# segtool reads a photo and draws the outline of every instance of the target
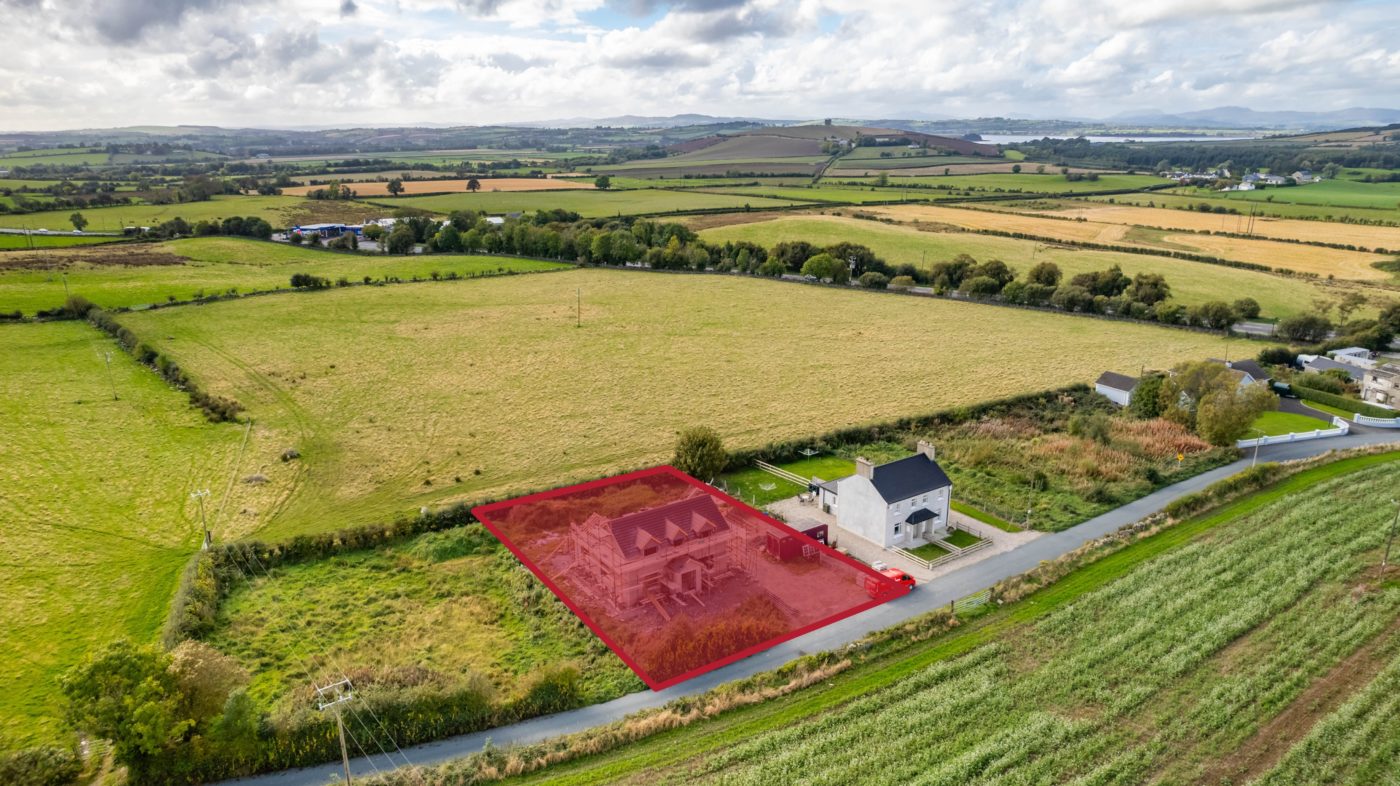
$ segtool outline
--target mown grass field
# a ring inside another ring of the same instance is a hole
[[[1323,282],[1156,256],[1125,253],[1090,251],[1040,242],[958,232],[937,232],[847,217],[803,215],[704,229],[700,234],[708,241],[744,240],[771,247],[782,241],[804,240],[820,246],[846,241],[865,244],[892,264],[908,263],[925,266],[965,253],[981,261],[998,257],[1022,274],[1039,261],[1050,261],[1060,266],[1067,277],[1082,272],[1105,269],[1117,263],[1129,276],[1144,272],[1164,274],[1177,301],[1188,305],[1246,295],[1256,299],[1267,316],[1284,316],[1309,310],[1313,299],[1331,294],[1335,288]]]
[[[10,167],[88,165],[103,165],[109,162],[110,154],[101,150],[82,148],[51,148],[15,152],[0,156],[0,166]]]
[[[1139,189],[1154,185],[1161,185],[1164,181],[1160,178],[1148,175],[1103,174],[1096,180],[1071,181],[1057,171],[1040,174],[1024,172],[1020,173],[1001,173],[937,176],[916,179],[941,189],[970,190],[976,192],[995,192],[1045,194],[1066,194],[1103,191]]]
[[[1254,201],[1230,200],[1217,192],[1204,192],[1192,196],[1156,191],[1149,193],[1083,197],[1087,200],[1151,207],[1162,207],[1194,210],[1202,203],[1237,211],[1247,218],[1252,209],[1258,215],[1282,218],[1316,219],[1326,221],[1361,220],[1393,225],[1400,224],[1400,212],[1393,208],[1346,206],[1325,206],[1277,201],[1270,202],[1266,198]]]
[[[1274,436],[1292,433],[1309,432],[1316,430],[1332,428],[1331,424],[1323,420],[1295,413],[1274,411],[1261,414],[1251,426],[1251,431],[1245,435],[1245,439],[1261,436]]]
[[[371,203],[389,208],[411,207],[444,214],[456,210],[473,210],[493,213],[528,212],[543,209],[562,209],[574,211],[585,217],[598,217],[713,209],[742,209],[746,206],[760,209],[793,205],[796,201],[755,196],[743,196],[651,189],[611,191],[577,189],[565,192],[486,192],[435,195],[375,200]]]
[[[155,226],[178,217],[192,224],[201,220],[219,220],[234,216],[255,216],[263,218],[275,227],[287,226],[292,213],[307,206],[307,200],[290,196],[221,196],[208,201],[161,205],[127,205],[79,210],[89,222],[86,230],[96,232],[120,231],[127,226]],[[69,218],[75,210],[65,209],[24,214],[0,215],[0,225],[6,228],[72,230]]]
[[[920,221],[949,224],[961,227],[1023,233],[1053,239],[1190,253],[1337,278],[1364,280],[1389,280],[1392,275],[1375,267],[1375,263],[1394,259],[1386,255],[1263,240],[1214,236],[1188,232],[1173,232],[1108,221],[1066,220],[1016,212],[1013,202],[1009,210],[995,212],[986,210],[931,206],[880,206],[869,211],[901,222]]]
[[[1369,501],[1391,487],[1397,453],[1348,460],[1317,468],[1091,563],[1021,602],[995,611],[938,638],[868,661],[792,695],[741,709],[506,783],[774,783],[800,774],[817,782],[966,784],[1019,783],[1321,783],[1365,785],[1394,782],[1393,763],[1400,726],[1395,689],[1400,680],[1400,583],[1378,586],[1363,577],[1377,565],[1388,513]]]
[[[562,263],[488,255],[423,255],[393,256],[338,253],[233,237],[186,238],[159,244],[124,244],[120,247],[76,251],[14,252],[0,258],[0,312],[18,310],[27,314],[64,305],[66,291],[83,296],[102,307],[130,307],[186,300],[235,290],[240,293],[289,289],[291,274],[306,273],[337,281],[342,278],[358,284],[367,276],[379,281],[388,276],[408,280],[453,274],[466,277],[511,272],[530,272],[568,267]]]
[[[591,189],[595,187],[593,183],[574,179],[536,178],[483,178],[478,179],[481,192],[558,191],[570,189]],[[468,179],[431,179],[402,181],[403,193],[409,195],[467,191]],[[356,182],[351,186],[360,197],[388,197],[387,182]],[[322,185],[305,185],[283,188],[283,195],[303,196],[312,191],[326,187]],[[326,180],[327,176],[320,176],[317,180]]]
[[[906,199],[913,200],[934,200],[951,198],[949,194],[925,189],[899,189],[896,181],[891,187],[818,185],[814,186],[771,186],[719,187],[703,189],[703,192],[782,198],[803,201],[847,203],[886,202]]]
[[[1041,213],[1092,222],[1124,224],[1201,232],[1243,233],[1250,232],[1259,237],[1315,242],[1348,244],[1363,248],[1400,249],[1400,227],[1295,219],[1255,217],[1251,228],[1249,215],[1214,214],[1163,207],[1148,207],[1123,203],[1129,200],[1143,203],[1142,196],[1113,197],[1119,204],[1083,199],[1043,200],[983,204],[978,207],[1021,213]]]
[[[231,515],[271,488],[240,485],[227,500],[224,493],[244,432],[239,425],[209,425],[186,399],[84,322],[0,326],[0,520],[6,522],[0,536],[0,619],[0,655],[7,665],[0,673],[0,736],[17,745],[56,739],[60,706],[56,679],[91,648],[122,635],[149,642],[159,633],[179,571],[198,544],[198,517],[189,492],[211,488],[210,515],[220,506]],[[110,383],[104,358],[111,353]]]
[[[296,296],[295,309],[278,296],[123,315],[123,324],[171,355],[209,391],[239,399],[259,425],[246,463],[295,480],[289,496],[240,520],[234,535],[259,530],[275,537],[372,521],[450,500],[501,497],[668,460],[677,430],[696,424],[712,425],[736,448],[1092,379],[1105,368],[1162,367],[1223,352],[1221,339],[1196,333],[975,305],[737,278],[588,270],[555,274],[377,288],[363,287]],[[276,458],[292,446],[303,458],[285,465]],[[575,326],[575,292],[582,293],[582,328]],[[838,327],[844,340],[829,341]]]

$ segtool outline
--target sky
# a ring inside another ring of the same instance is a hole
[[[959,0],[184,0],[0,0],[9,40],[0,50],[0,128],[11,131],[183,124],[274,127],[493,123],[567,118],[690,113],[771,118],[1103,117],[1149,110],[1177,112],[1234,104],[1260,110],[1330,110],[1354,106],[1400,107],[1400,0]]]

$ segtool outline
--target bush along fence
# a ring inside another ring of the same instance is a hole
[[[119,345],[139,362],[153,369],[173,386],[187,393],[191,404],[203,411],[211,422],[237,422],[244,407],[235,400],[209,393],[198,386],[178,365],[173,359],[140,340],[136,334],[119,323],[111,314],[95,307],[89,307],[80,315],[86,317],[90,323],[115,338]]]
[[[1236,447],[1241,448],[1250,448],[1278,444],[1329,438],[1347,435],[1351,431],[1348,422],[1337,416],[1333,416],[1332,421],[1333,429],[1318,429],[1308,432],[1296,432],[1285,434],[1237,440]]]

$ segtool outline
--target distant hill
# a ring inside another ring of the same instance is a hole
[[[957,138],[927,134],[903,129],[871,126],[843,125],[823,125],[777,126],[740,132],[740,135],[751,136],[761,135],[782,138],[819,141],[831,138],[841,138],[853,140],[863,137],[888,138],[892,139],[903,138],[914,144],[926,143],[929,147],[965,155],[984,156],[1000,156],[999,149],[994,145],[975,142]]]
[[[1400,122],[1400,109],[1357,107],[1332,111],[1260,111],[1238,106],[1227,106],[1203,110],[1175,113],[1166,113],[1153,111],[1123,113],[1108,119],[1115,122],[1164,127],[1203,128],[1307,130],[1322,130],[1368,126],[1382,126]]]
[[[616,128],[671,128],[702,125],[731,124],[769,125],[785,122],[776,120],[748,117],[728,117],[699,114],[679,114],[670,116],[651,116],[627,115],[599,118],[578,117],[552,120],[507,123],[502,125],[523,128],[589,128],[598,126]]]

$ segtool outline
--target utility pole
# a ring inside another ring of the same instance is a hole
[[[111,360],[112,356],[110,351],[104,352],[104,357],[110,388],[111,386],[113,401],[119,400],[119,399],[112,374],[111,367]]]
[[[64,286],[65,292],[65,301],[71,296],[67,280],[67,276],[66,272],[61,272],[61,278]]]
[[[1400,526],[1400,500],[1393,500],[1390,501],[1396,505],[1396,514],[1392,521],[1378,577],[1378,579],[1383,578],[1387,567],[1392,546],[1396,536],[1398,526]]]
[[[576,288],[576,328],[581,328],[581,288]]]
[[[341,705],[354,699],[353,688],[348,678],[324,687],[317,687],[318,709],[322,711],[332,709],[336,719],[346,785],[352,784]]]
[[[208,528],[205,514],[204,499],[208,497],[210,493],[208,489],[203,489],[192,492],[191,497],[197,501],[199,508],[203,537],[202,550],[208,550],[212,543],[212,538]]]

